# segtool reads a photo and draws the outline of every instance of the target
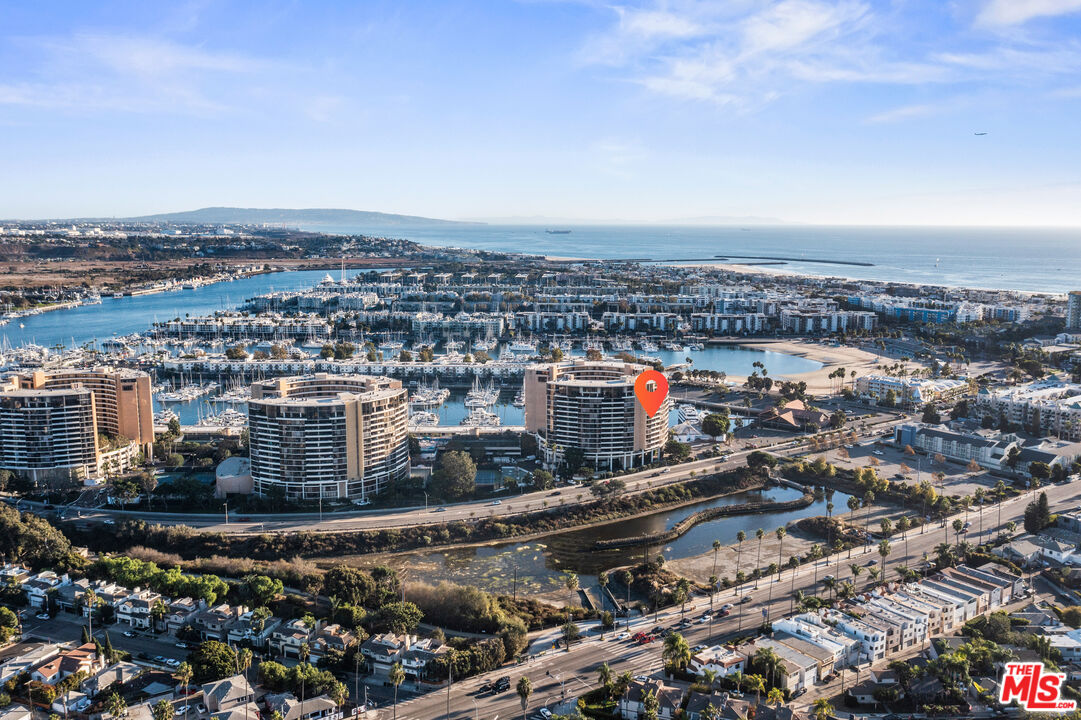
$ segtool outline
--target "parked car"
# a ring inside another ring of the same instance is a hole
[[[123,635],[130,638],[135,637],[135,633],[129,630],[124,632]]]

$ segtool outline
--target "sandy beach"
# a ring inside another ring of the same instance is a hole
[[[838,382],[830,379],[829,374],[839,367],[845,368],[847,380],[851,382],[851,372],[856,371],[858,377],[878,372],[879,355],[849,346],[834,346],[796,340],[752,340],[738,343],[743,347],[797,356],[823,363],[823,367],[811,372],[786,375],[771,375],[775,379],[803,381],[807,383],[809,394],[824,394],[836,391]],[[730,376],[728,378],[741,386],[746,376]],[[909,367],[921,367],[918,363],[910,360]]]

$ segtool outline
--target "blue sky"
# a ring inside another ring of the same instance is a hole
[[[813,223],[1081,225],[1081,0],[726,0],[721,2],[442,0],[435,2],[21,2],[0,0],[0,217],[127,215],[218,205],[257,207],[344,207],[452,218],[572,218],[660,222],[676,219],[749,216]]]

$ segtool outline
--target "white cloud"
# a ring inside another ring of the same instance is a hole
[[[866,6],[858,2],[842,2],[835,5],[807,0],[784,0],[747,19],[742,29],[745,52],[754,53],[775,50],[793,50],[826,36],[833,36],[856,23],[868,12]]]
[[[647,5],[615,6],[613,23],[605,33],[591,38],[585,53],[587,60],[617,67],[626,78],[655,93],[692,101],[704,101],[742,109],[759,107],[776,98],[819,84],[942,85],[969,83],[1025,88],[1032,79],[1081,71],[1081,42],[1069,38],[1035,37],[1022,31],[983,33],[957,24],[957,17],[946,12],[931,17],[906,15],[906,4],[876,5],[863,0],[780,0],[713,2],[646,0]],[[1009,0],[1011,16],[990,1],[983,9],[998,18],[1021,17],[1021,5],[1029,17],[1081,7],[1081,0]]]
[[[913,118],[926,117],[935,115],[941,112],[943,108],[941,106],[930,104],[917,104],[899,107],[876,114],[868,118],[866,122],[870,124],[886,124],[893,123]]]
[[[167,39],[118,35],[78,34],[66,37],[20,38],[13,41],[33,61],[32,70],[16,82],[0,83],[0,104],[83,110],[116,110],[128,112],[185,112],[199,114],[218,113],[230,107],[236,98],[235,80],[276,68],[272,63],[230,52],[216,52],[194,45],[184,45]]]
[[[977,24],[984,26],[1001,26],[1018,25],[1039,17],[1051,17],[1081,11],[1081,0],[989,0],[983,8],[977,17]]]

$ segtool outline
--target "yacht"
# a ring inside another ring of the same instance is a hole
[[[445,388],[440,388],[437,379],[432,387],[423,382],[418,387],[411,395],[409,401],[410,407],[420,409],[437,407],[443,404],[450,396],[450,391]]]
[[[678,422],[689,422],[696,423],[701,421],[704,417],[704,413],[694,406],[689,404],[680,404],[677,408],[677,416]]]
[[[499,391],[490,384],[484,387],[480,386],[479,378],[474,381],[473,387],[468,393],[465,400],[465,407],[470,408],[486,408],[492,406],[498,401]]]
[[[417,411],[412,413],[408,420],[408,425],[412,427],[425,426],[434,426],[439,424],[439,417],[436,413],[425,411]]]
[[[537,352],[537,343],[531,340],[518,339],[509,344],[508,348],[511,352],[518,353],[525,353],[531,355],[535,355]]]
[[[639,341],[639,345],[642,351],[647,352],[658,352],[659,348],[656,344],[649,340],[645,339]]]
[[[499,427],[502,423],[499,416],[487,410],[480,408],[474,408],[462,421],[460,425],[470,427]]]

